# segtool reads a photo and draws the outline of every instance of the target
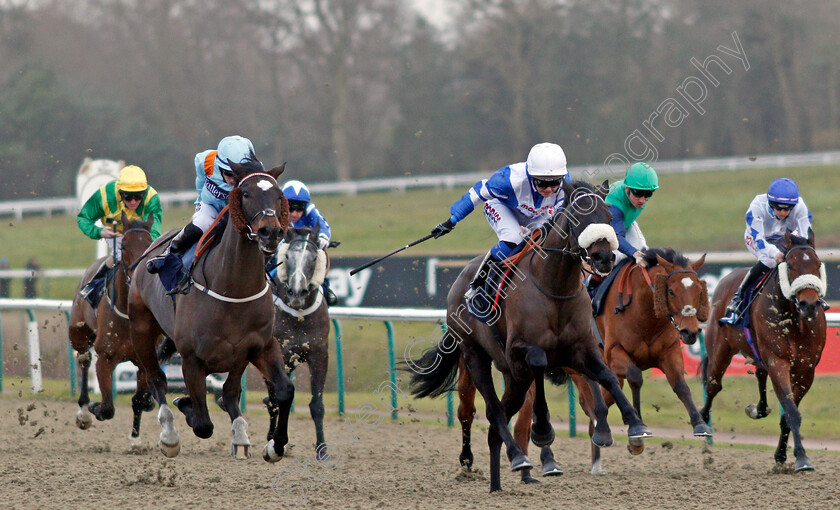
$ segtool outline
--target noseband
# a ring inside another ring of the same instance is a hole
[[[614,230],[607,224],[588,224],[581,233],[576,234],[574,230],[574,226],[570,225],[570,232],[577,242],[578,247],[573,249],[561,248],[551,248],[541,247],[545,251],[559,253],[568,255],[574,257],[578,257],[581,261],[591,265],[591,257],[588,250],[594,243],[601,239],[607,240],[613,250],[618,249],[618,242]],[[574,197],[572,201],[547,222],[547,228],[552,228],[556,226],[556,216],[571,209],[578,200],[585,197],[593,197],[604,203],[604,199],[596,193],[581,193]]]
[[[827,282],[826,271],[824,263],[820,262],[819,272],[819,276],[812,274],[801,274],[791,282],[789,278],[789,266],[787,261],[788,255],[797,250],[813,250],[816,257],[816,250],[810,246],[806,245],[798,245],[793,247],[785,253],[784,261],[777,265],[780,287],[784,297],[798,305],[799,301],[797,297],[798,292],[804,289],[809,288],[816,290],[820,298],[824,298],[827,288]]]

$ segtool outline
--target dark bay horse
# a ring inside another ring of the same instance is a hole
[[[274,335],[282,347],[287,370],[291,372],[300,364],[307,363],[309,367],[311,392],[312,396],[309,407],[316,431],[315,453],[318,460],[327,460],[328,456],[323,429],[324,408],[323,393],[328,367],[328,338],[330,327],[328,308],[321,290],[321,285],[326,277],[327,263],[325,251],[318,249],[319,224],[313,229],[288,229],[276,257],[280,263],[275,280],[275,303],[276,307]],[[272,403],[275,390],[272,384],[266,379],[269,396],[264,400],[270,415],[269,438],[273,435],[279,411]]]
[[[605,386],[613,395],[629,428],[629,437],[646,437],[652,435],[621,390],[618,380],[605,364],[591,327],[590,301],[584,290],[580,276],[584,259],[599,272],[607,273],[612,268],[613,250],[618,244],[610,224],[611,216],[603,200],[605,186],[596,191],[592,185],[578,181],[572,184],[563,181],[568,206],[554,213],[547,223],[547,232],[544,243],[524,256],[510,279],[503,304],[487,313],[489,326],[467,313],[464,295],[471,278],[481,262],[481,256],[470,262],[461,273],[448,294],[447,329],[441,341],[415,361],[407,351],[406,364],[411,371],[412,392],[416,397],[437,396],[451,389],[462,354],[467,369],[485,401],[490,428],[488,435],[490,458],[491,492],[500,490],[500,450],[504,441],[513,472],[534,467],[507,429],[507,422],[521,407],[531,383],[535,383],[534,423],[531,428],[531,440],[539,447],[550,445],[554,438],[544,391],[544,376],[558,383],[565,378],[564,368],[570,368]],[[601,398],[596,414],[599,418],[593,441],[602,446],[612,444],[612,438],[606,418],[606,406]],[[501,371],[505,379],[505,392],[500,402],[496,394],[491,372],[491,364]]]
[[[812,385],[816,368],[826,342],[826,318],[820,299],[826,292],[825,269],[816,252],[814,234],[810,228],[807,239],[786,233],[782,247],[784,258],[753,302],[749,312],[751,345],[743,329],[719,324],[718,320],[726,314],[725,309],[746,273],[745,269],[735,270],[722,279],[715,290],[712,302],[712,312],[705,339],[707,355],[702,362],[704,384],[707,392],[706,402],[700,413],[708,424],[713,399],[722,388],[722,378],[734,354],[740,353],[756,364],[761,400],[757,406],[752,405],[747,408],[747,414],[754,418],[761,418],[767,415],[766,394],[764,390],[768,374],[784,413],[780,418],[780,436],[774,459],[779,464],[786,463],[788,439],[792,431],[794,440],[795,472],[814,470],[802,444],[800,432],[801,416],[797,406]]]
[[[232,423],[232,455],[238,458],[250,456],[250,442],[247,435],[247,425],[238,406],[241,390],[241,377],[248,363],[253,364],[276,388],[276,405],[279,409],[279,422],[272,440],[263,448],[263,459],[276,463],[285,453],[289,412],[295,390],[284,369],[282,350],[272,335],[274,323],[274,305],[265,272],[265,255],[274,253],[288,225],[288,204],[275,180],[283,172],[283,166],[264,172],[261,163],[254,158],[249,163],[230,165],[239,184],[230,192],[227,220],[218,245],[199,257],[193,275],[193,289],[187,295],[167,296],[158,277],[142,269],[135,272],[129,295],[129,309],[132,342],[138,354],[140,370],[146,373],[154,397],[160,405],[158,417],[163,429],[160,438],[160,447],[165,456],[174,457],[180,450],[179,436],[173,424],[173,416],[166,400],[166,380],[155,353],[155,340],[162,332],[172,339],[182,358],[183,375],[189,396],[177,399],[173,403],[184,413],[187,423],[199,438],[208,438],[214,433],[206,402],[206,374],[228,372],[221,399]],[[166,242],[152,248],[151,254],[164,250]]]
[[[701,324],[709,318],[709,302],[706,284],[696,273],[705,261],[705,254],[692,264],[680,253],[668,248],[650,248],[643,254],[648,269],[634,263],[623,266],[604,298],[603,312],[596,319],[597,326],[604,341],[604,358],[607,365],[614,371],[622,385],[626,379],[631,389],[634,407],[641,416],[640,390],[643,382],[642,372],[656,367],[663,372],[676,395],[686,408],[695,438],[711,436],[711,429],[702,418],[694,403],[684,375],[685,370],[680,342],[690,346],[698,340]],[[595,403],[589,386],[579,374],[572,377],[579,389],[581,406],[589,416],[593,416]],[[602,470],[599,447],[592,444],[592,474],[602,474]],[[629,439],[628,449],[634,456],[644,451],[644,441],[640,439]],[[603,397],[608,406],[612,404],[612,396],[604,393]],[[594,433],[594,423],[590,420],[590,434]],[[628,291],[632,296],[627,305]],[[621,306],[623,311],[615,311]]]
[[[121,219],[124,229],[123,234],[118,240],[121,244],[122,257],[105,287],[106,291],[95,311],[79,291],[106,261],[105,257],[99,259],[87,269],[76,291],[70,312],[69,327],[69,337],[71,345],[78,354],[77,361],[81,370],[79,408],[76,418],[76,425],[83,430],[90,427],[93,419],[88,411],[89,396],[88,376],[91,360],[89,351],[92,346],[97,354],[96,373],[103,401],[89,404],[89,410],[100,421],[110,419],[115,415],[112,391],[113,368],[120,362],[131,361],[137,364],[134,349],[130,340],[127,301],[131,271],[139,258],[152,242],[150,230],[155,218],[151,214],[146,221],[129,221],[124,212]],[[138,374],[137,389],[132,400],[134,419],[130,439],[134,445],[139,441],[139,429],[142,412],[152,410],[155,406],[147,391],[146,379]]]

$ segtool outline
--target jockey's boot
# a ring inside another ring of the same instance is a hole
[[[472,301],[481,295],[490,302],[494,300],[504,273],[502,266],[502,262],[494,258],[490,252],[488,252],[472,279],[464,296],[467,301]]]
[[[146,264],[147,271],[153,274],[157,273],[164,262],[168,255],[172,254],[181,257],[194,244],[202,237],[203,231],[192,223],[188,223],[172,240],[169,246],[162,252],[156,256],[149,259]]]
[[[586,289],[590,299],[593,299],[596,292],[604,278],[595,274],[592,274],[587,281]]]
[[[100,284],[100,280],[106,277],[107,273],[114,265],[113,256],[108,256],[103,262],[97,271],[85,285],[80,289],[79,294],[90,303],[93,308],[96,308],[101,297],[101,295],[93,295],[95,291],[104,289],[104,285]]]
[[[744,312],[744,308],[745,304],[743,298],[745,292],[756,283],[757,280],[770,269],[759,261],[753,267],[743,279],[731,301],[726,309],[726,314],[719,321],[720,324],[734,325],[739,321]]]
[[[322,285],[322,290],[326,301],[329,306],[335,306],[338,302],[337,296],[335,294],[329,287],[329,280],[327,277]]]

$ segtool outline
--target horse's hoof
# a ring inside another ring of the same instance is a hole
[[[814,471],[814,467],[809,459],[805,455],[801,458],[796,460],[795,465],[794,472],[796,473],[806,471]]]
[[[511,461],[511,471],[520,471],[524,469],[528,469],[533,468],[533,465],[526,455],[520,454],[515,457]]]
[[[600,459],[599,459],[595,461],[594,461],[591,468],[591,474],[594,475],[603,475],[607,474],[607,471],[606,471],[602,468]]]
[[[765,417],[769,415],[773,410],[769,408],[765,408],[764,412],[761,412],[756,404],[750,404],[745,407],[745,411],[746,415],[752,419],[760,419]]]
[[[553,442],[555,438],[555,433],[553,429],[549,424],[548,432],[544,433],[540,433],[536,432],[532,424],[531,431],[531,440],[535,446],[542,448],[543,447],[550,446]]]
[[[168,458],[174,458],[179,454],[180,450],[180,442],[173,445],[168,445],[160,441],[158,445],[162,453]]]
[[[238,460],[245,460],[251,456],[250,449],[250,444],[233,444],[231,451],[231,456]]]
[[[156,403],[153,399],[149,399],[149,400],[145,402],[142,408],[143,413],[144,412],[149,412],[153,411],[156,407]]]
[[[327,451],[326,445],[322,445],[321,447],[316,447],[315,455],[316,461],[325,462],[329,461],[331,457]]]
[[[696,437],[713,437],[712,429],[708,425],[704,423],[700,423],[694,427],[693,435]]]
[[[596,430],[593,435],[591,439],[592,443],[596,446],[600,448],[606,448],[612,446],[614,443],[612,436],[610,432],[600,432]]]
[[[274,445],[274,440],[272,439],[264,446],[262,454],[265,461],[272,463],[277,462],[282,459],[286,452],[286,448],[285,444],[280,452],[276,452]]]
[[[142,445],[142,441],[140,437],[139,436],[135,437],[130,435],[129,438],[130,442],[130,446],[133,448],[139,447]]]
[[[550,461],[542,464],[542,476],[546,477],[549,476],[559,476],[563,474],[563,472],[559,465],[554,461]]]
[[[76,426],[82,430],[86,430],[90,428],[92,424],[92,419],[91,415],[87,412],[81,409],[80,408],[76,415]]]
[[[628,438],[631,439],[652,437],[653,435],[649,428],[643,424],[641,425],[633,426],[628,429]]]
[[[629,440],[627,446],[628,452],[632,455],[638,455],[642,453],[645,449],[644,442],[638,438],[633,440]]]
[[[530,476],[521,480],[522,483],[528,485],[538,485],[542,483],[538,480]]]

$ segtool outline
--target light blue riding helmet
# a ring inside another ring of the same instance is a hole
[[[216,164],[220,171],[231,171],[229,164],[230,162],[238,164],[242,164],[251,159],[255,159],[254,149],[251,141],[245,137],[234,135],[223,138],[219,143],[217,150]]]
[[[792,179],[786,178],[780,178],[772,181],[768,189],[767,196],[769,202],[792,206],[797,204],[799,200],[800,194],[797,184]]]
[[[310,193],[306,185],[300,181],[296,180],[292,180],[287,182],[283,185],[282,190],[288,201],[296,201],[308,203],[311,199]]]

